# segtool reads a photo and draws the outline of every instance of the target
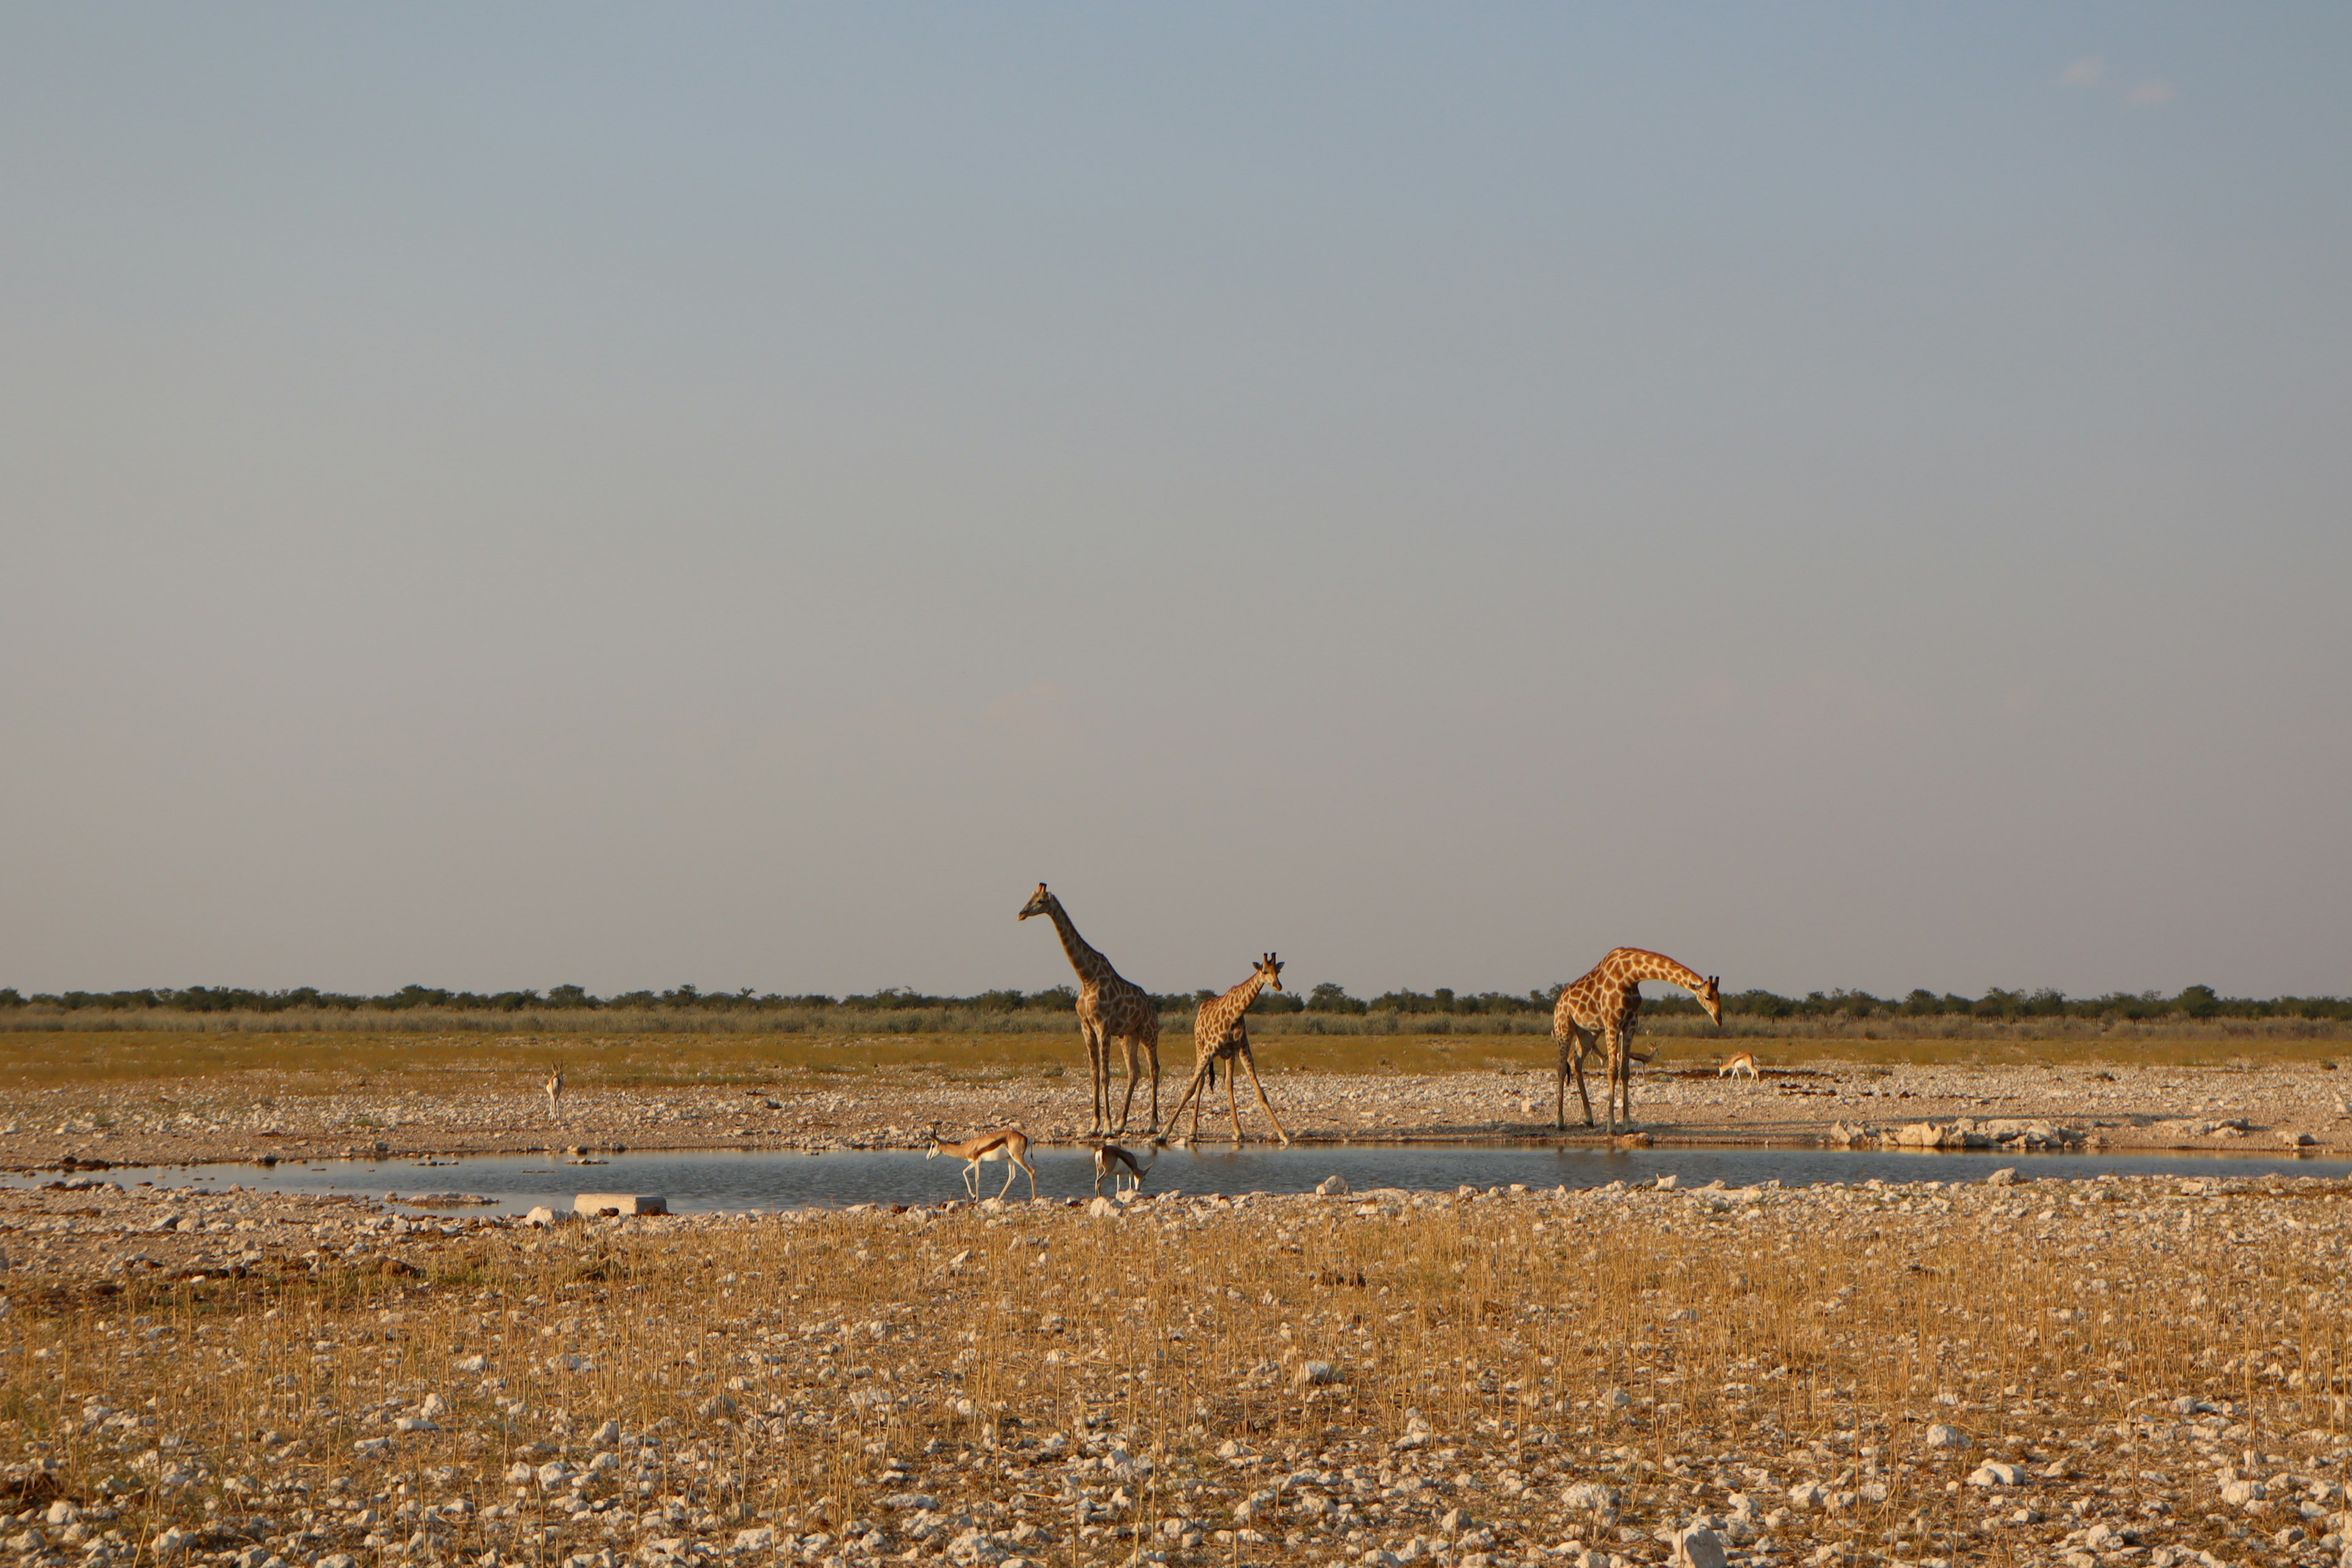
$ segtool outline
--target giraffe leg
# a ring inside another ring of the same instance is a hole
[[[1618,1110],[1625,1121],[1625,1131],[1633,1131],[1633,1044],[1622,1030],[1618,1030],[1618,1047],[1616,1051],[1616,1095],[1618,1099]]]
[[[1292,1141],[1281,1123],[1265,1091],[1255,1068],[1254,1054],[1245,1048],[1241,1055],[1241,1059],[1247,1068],[1261,1103],[1285,1146],[1290,1146]]]
[[[1613,1139],[1617,1131],[1617,1109],[1615,1083],[1619,1040],[1614,1022],[1603,1018],[1602,1036],[1604,1046],[1604,1085],[1607,1101],[1607,1133]]]
[[[1234,1145],[1237,1150],[1243,1145],[1244,1139],[1238,1115],[1238,1100],[1237,1095],[1239,1073],[1234,1068],[1234,1063],[1228,1061],[1226,1076],[1229,1097],[1229,1109],[1231,1112],[1234,1135]]]
[[[1570,1032],[1559,1039],[1559,1054],[1557,1071],[1555,1127],[1565,1131],[1565,1092],[1571,1083],[1575,1086],[1584,1105],[1586,1126],[1591,1124],[1589,1099],[1585,1092],[1582,1076],[1583,1041],[1571,1026]]]
[[[1592,1126],[1592,1097],[1585,1093],[1585,1058],[1588,1054],[1588,1048],[1600,1048],[1601,1041],[1581,1034],[1576,1040],[1576,1098],[1585,1103],[1585,1126]],[[1609,1056],[1601,1050],[1601,1068],[1609,1065]]]
[[[1555,1124],[1556,1130],[1565,1130],[1565,1091],[1570,1069],[1568,1060],[1566,1041],[1555,1039],[1559,1052],[1556,1071],[1556,1105]]]
[[[1624,1127],[1628,1132],[1633,1131],[1630,1097],[1631,1038],[1625,1026],[1620,1024],[1612,1041],[1611,1059],[1614,1079],[1612,1111],[1612,1127],[1616,1117],[1618,1105],[1622,1100]]]
[[[1082,1038],[1087,1049],[1090,1100],[1090,1114],[1093,1129],[1098,1131],[1100,1125],[1100,1077],[1102,1069],[1099,1058],[1099,1047],[1093,1026],[1081,1019]]]
[[[1111,1047],[1107,1030],[1098,1026],[1096,1037],[1093,1064],[1097,1101],[1094,1112],[1094,1131],[1098,1135],[1106,1133],[1109,1126],[1110,1078],[1111,1070]]]
[[[1136,1038],[1131,1034],[1120,1037],[1127,1084],[1117,1130],[1118,1136],[1125,1136],[1129,1128],[1133,1102],[1138,1085],[1138,1052]]]
[[[1631,1086],[1631,1068],[1637,1059],[1633,1048],[1635,1029],[1638,1026],[1638,1020],[1629,1020],[1625,1033],[1624,1047],[1626,1060],[1624,1068],[1623,1095],[1623,1107],[1628,1131],[1633,1130],[1634,1124],[1632,1110]],[[1637,1058],[1646,1061],[1646,1058]]]
[[[1155,1021],[1145,1043],[1151,1079],[1152,1106],[1150,1132],[1155,1139],[1160,1134],[1163,1125],[1160,1113],[1160,1068],[1157,1025]]]
[[[1197,1067],[1184,1093],[1180,1099],[1170,1116],[1166,1125],[1172,1127],[1183,1115],[1187,1103],[1194,1100],[1202,1083],[1202,1075]],[[1197,1119],[1194,1131],[1197,1136]]]
[[[1196,1142],[1198,1137],[1199,1102],[1200,1093],[1204,1079],[1204,1065],[1197,1066],[1185,1091],[1171,1112],[1167,1124],[1171,1128],[1183,1115],[1187,1103],[1192,1104],[1193,1110],[1192,1140]]]
[[[1572,1026],[1569,1044],[1569,1071],[1578,1090],[1584,1113],[1584,1125],[1589,1128],[1595,1124],[1586,1085],[1585,1058],[1592,1044],[1591,1037]]]

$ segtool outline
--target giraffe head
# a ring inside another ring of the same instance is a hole
[[[1720,976],[1706,976],[1704,988],[1696,993],[1696,998],[1718,1029],[1722,1026],[1722,1007],[1719,990]]]
[[[1283,989],[1280,979],[1280,972],[1284,965],[1273,952],[1265,953],[1255,973],[1263,978],[1266,986],[1277,992]]]
[[[1055,901],[1045,884],[1041,882],[1029,900],[1018,913],[1017,920],[1024,921],[1036,915],[1049,914]]]

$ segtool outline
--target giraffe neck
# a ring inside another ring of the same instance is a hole
[[[1706,979],[1693,970],[1664,955],[1643,950],[1628,950],[1624,966],[1629,978],[1652,980],[1678,986],[1696,994],[1704,993]]]
[[[1069,959],[1082,981],[1091,984],[1098,981],[1111,970],[1108,961],[1079,935],[1058,899],[1050,899],[1048,911]]]
[[[1258,973],[1228,992],[1221,999],[1221,1010],[1224,1018],[1230,1020],[1244,1014],[1264,987],[1266,979],[1263,973]]]

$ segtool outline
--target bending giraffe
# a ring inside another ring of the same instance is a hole
[[[1606,1060],[1609,1133],[1615,1135],[1621,1093],[1628,1127],[1632,1124],[1630,1096],[1631,1037],[1638,1022],[1641,981],[1648,979],[1690,990],[1718,1028],[1722,1026],[1718,977],[1705,976],[1668,957],[1644,949],[1613,948],[1592,970],[1563,989],[1556,1004],[1553,1033],[1559,1050],[1555,1126],[1564,1127],[1565,1081],[1572,1071],[1589,1127],[1594,1123],[1583,1080],[1583,1057],[1598,1044]]]
[[[1246,1067],[1262,1106],[1285,1146],[1292,1142],[1264,1090],[1255,1068],[1245,1022],[1246,1011],[1265,986],[1279,991],[1281,963],[1271,952],[1264,955],[1250,978],[1219,996],[1202,1000],[1195,1017],[1195,1068],[1187,1089],[1170,1115],[1170,1126],[1181,1116],[1188,1101],[1192,1107],[1192,1141],[1198,1141],[1200,1104],[1204,1086],[1213,1084],[1218,1062],[1225,1060],[1229,1100],[1236,1148],[1244,1142],[1238,1112],[1236,1067]]]
[[[1138,1047],[1147,1056],[1151,1078],[1152,1107],[1151,1133],[1160,1132],[1160,1081],[1158,1009],[1149,994],[1119,975],[1106,957],[1081,938],[1058,899],[1041,882],[1016,919],[1023,921],[1041,913],[1051,919],[1080,981],[1076,1010],[1088,1055],[1093,1097],[1091,1136],[1103,1135],[1108,1120],[1110,1042],[1118,1041],[1123,1053],[1128,1086],[1115,1132],[1126,1133],[1138,1083]]]

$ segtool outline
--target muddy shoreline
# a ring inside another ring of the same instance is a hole
[[[889,1149],[922,1147],[934,1123],[950,1138],[984,1128],[1020,1126],[1041,1144],[1078,1142],[1087,1132],[1086,1084],[1071,1077],[1013,1077],[980,1083],[947,1081],[935,1073],[882,1069],[812,1083],[646,1089],[575,1082],[552,1111],[536,1082],[461,1082],[442,1094],[403,1084],[278,1079],[266,1075],[79,1085],[14,1092],[0,1120],[0,1169],[14,1171],[349,1158],[457,1158],[470,1154],[574,1151]],[[2352,1152],[2351,1075],[2309,1064],[2199,1068],[1830,1064],[1771,1071],[1759,1083],[1717,1079],[1697,1070],[1638,1077],[1635,1106],[1641,1134],[1658,1143],[1872,1144],[1924,1124],[1979,1131],[1983,1146],[2079,1146],[2121,1150]],[[1482,1071],[1403,1076],[1290,1072],[1270,1075],[1269,1092],[1298,1142],[1465,1141],[1594,1142],[1571,1092],[1565,1132],[1552,1127],[1553,1090],[1547,1073]],[[1198,1123],[1203,1146],[1231,1142],[1231,1112],[1216,1103]],[[1273,1136],[1260,1110],[1244,1106],[1242,1127],[1252,1142]],[[1146,1141],[1148,1086],[1127,1142]],[[1163,1079],[1164,1110],[1179,1091]]]

